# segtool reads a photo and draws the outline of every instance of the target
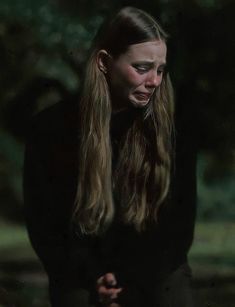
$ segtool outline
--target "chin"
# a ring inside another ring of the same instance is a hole
[[[130,101],[131,105],[137,108],[143,108],[148,105],[148,104],[150,100],[150,99],[146,101],[139,101],[135,99],[130,99]]]

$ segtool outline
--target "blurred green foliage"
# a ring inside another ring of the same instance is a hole
[[[210,220],[225,221],[223,220],[231,221],[235,221],[235,182],[234,169],[231,167],[230,171],[222,169],[222,170],[218,167],[214,166],[213,156],[209,155],[204,155],[200,154],[202,155],[198,155],[197,170],[197,175],[198,205],[198,219],[206,221]],[[219,160],[215,162],[219,164]],[[223,173],[221,174],[221,170]]]
[[[39,0],[35,1],[23,0],[0,0],[0,7],[0,191],[0,215],[6,222],[0,221],[0,256],[2,268],[0,284],[10,290],[18,307],[24,306],[48,306],[46,287],[47,281],[29,243],[25,229],[21,226],[7,222],[22,222],[22,173],[25,135],[27,131],[27,123],[33,114],[60,100],[75,97],[79,92],[84,73],[85,63],[92,37],[105,16],[111,12],[125,5],[131,5],[144,9],[159,19],[164,28],[170,33],[168,63],[175,90],[178,119],[187,127],[186,136],[197,144],[198,154],[197,174],[198,186],[198,218],[206,223],[197,223],[194,244],[189,256],[197,275],[210,274],[221,272],[234,274],[234,226],[231,222],[235,217],[235,157],[234,89],[235,67],[234,62],[235,46],[234,42],[235,32],[234,22],[235,4],[234,0],[160,0],[156,1],[128,0]],[[226,306],[233,306],[234,298],[234,290],[226,289],[220,297],[221,306],[226,299]],[[216,296],[221,288],[214,288],[212,299],[219,301]],[[216,220],[228,220],[223,224],[207,221]],[[0,299],[3,292],[0,288]]]
[[[131,5],[142,8],[158,18],[170,34],[168,62],[176,94],[176,109],[179,119],[187,127],[186,136],[193,139],[198,149],[198,217],[202,219],[219,218],[234,218],[234,185],[235,177],[234,154],[235,150],[234,97],[234,43],[234,1],[226,0],[174,0],[170,1],[164,0],[144,2],[139,0],[133,1],[108,1],[60,0],[16,1],[0,0],[0,51],[1,57],[0,70],[0,178],[1,182],[0,195],[2,205],[1,214],[15,220],[20,219],[20,210],[22,203],[22,187],[23,143],[27,129],[27,124],[32,114],[41,110],[61,99],[76,97],[83,79],[86,59],[91,40],[104,17],[113,11],[125,5]]]
[[[214,222],[200,222],[196,224],[194,243],[191,249],[189,254],[189,258],[192,264],[199,267],[204,265],[204,270],[200,269],[198,273],[201,275],[206,275],[209,271],[214,273],[211,274],[224,274],[234,276],[235,270],[235,247],[233,243],[235,239],[235,226],[234,222],[224,222],[226,223],[212,221]]]

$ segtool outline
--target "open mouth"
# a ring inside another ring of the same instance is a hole
[[[151,96],[151,94],[149,93],[136,92],[135,95],[138,99],[145,100],[149,100],[149,99]]]

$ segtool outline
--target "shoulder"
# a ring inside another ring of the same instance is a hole
[[[29,124],[26,140],[24,166],[25,172],[36,173],[41,173],[43,180],[48,180],[49,177],[52,183],[56,186],[60,184],[67,186],[71,185],[71,180],[77,176],[78,150],[79,146],[78,115],[78,103],[62,101],[40,112],[32,117],[30,125]],[[47,179],[43,178],[46,176]]]
[[[30,121],[26,134],[26,143],[31,141],[42,140],[45,142],[50,140],[54,142],[65,139],[70,138],[74,138],[78,136],[78,102],[70,101],[60,101],[54,105],[47,108],[33,116]]]

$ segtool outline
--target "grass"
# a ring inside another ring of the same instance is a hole
[[[24,227],[20,225],[10,224],[6,222],[2,221],[0,221],[0,226],[1,230],[0,235],[0,243],[1,241],[0,250],[0,260],[1,262],[5,260],[19,261],[28,259],[29,260],[35,260],[37,259],[31,247],[25,227]]]
[[[194,295],[197,302],[196,307],[235,307],[235,259],[235,223],[229,222],[199,222],[196,224],[194,241],[191,249],[189,253],[189,261],[193,271],[194,280],[193,281]]]
[[[194,242],[191,249],[189,253],[189,260],[194,271],[195,277],[201,277],[210,275],[231,276],[235,276],[235,223],[229,222],[202,222],[196,224]]]
[[[195,296],[200,302],[197,307],[235,307],[235,295],[235,223],[229,222],[198,222],[196,225],[194,242],[189,254],[189,262],[193,270],[194,280],[193,284]],[[12,297],[17,307],[48,307],[47,288],[47,278],[30,244],[25,227],[0,221],[0,285],[10,293],[9,297]],[[1,301],[1,288],[0,291],[0,307],[5,305]]]

